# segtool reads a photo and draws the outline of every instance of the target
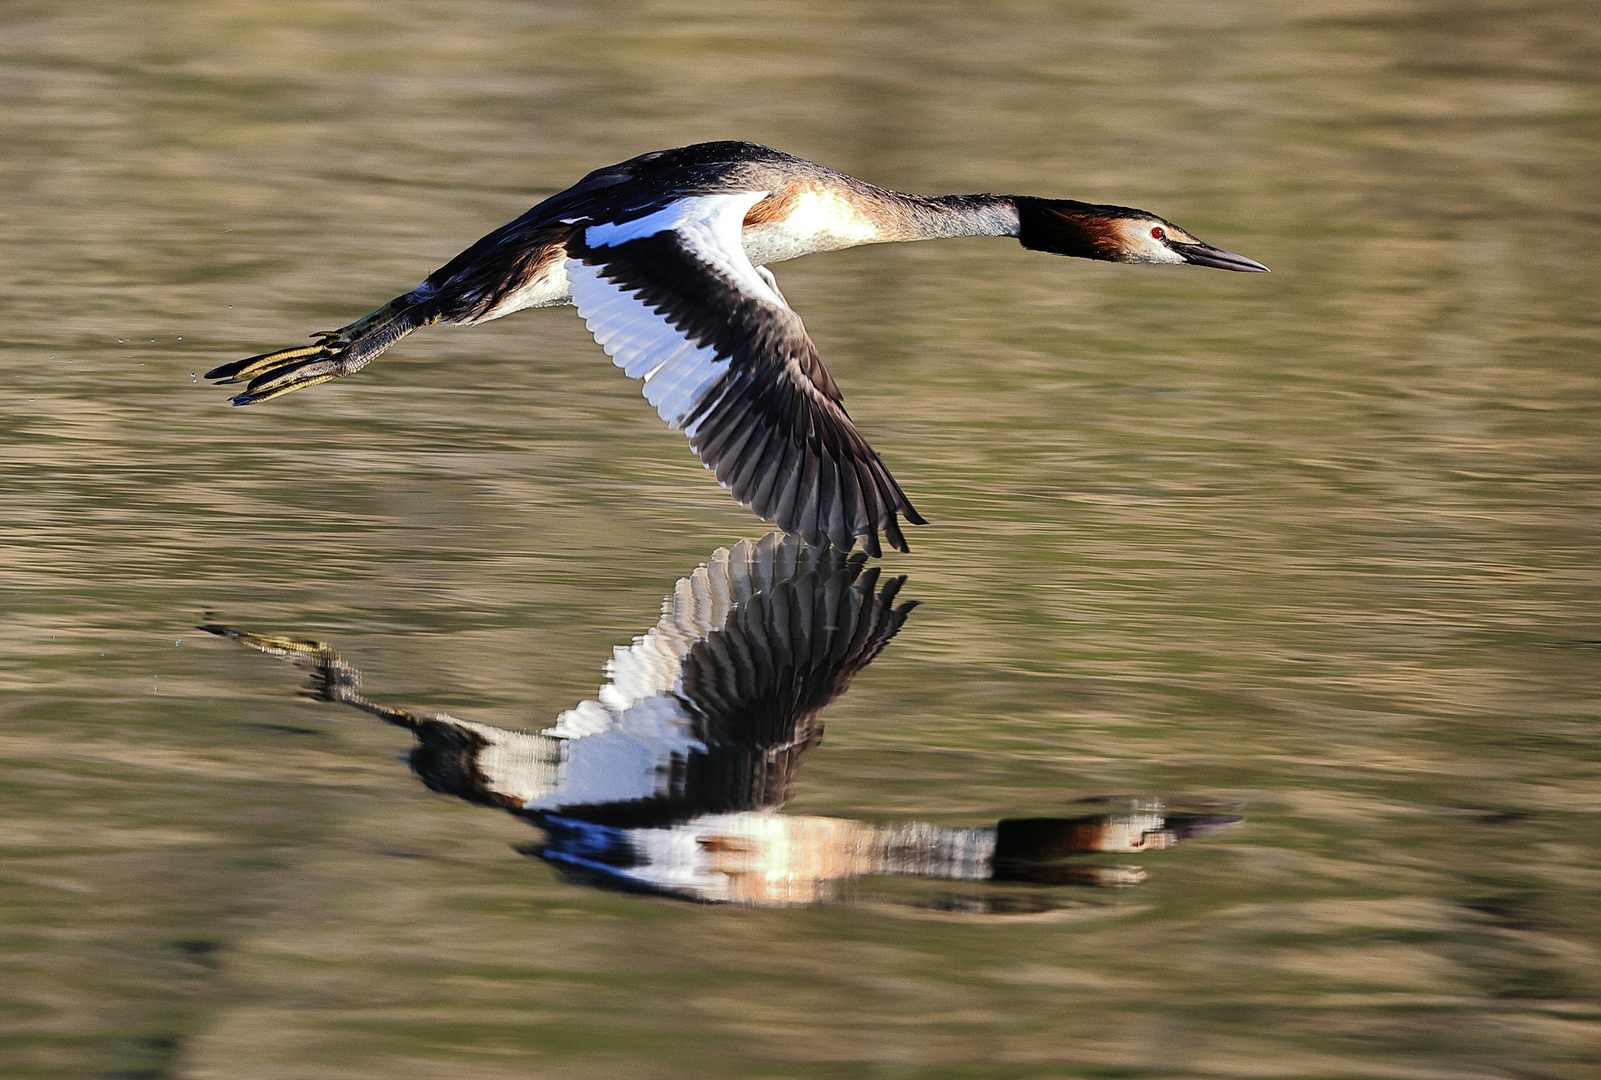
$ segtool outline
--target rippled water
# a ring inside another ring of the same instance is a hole
[[[20,1077],[859,1077],[1585,1077],[1601,1064],[1597,507],[1601,32],[1589,5],[1402,2],[794,5],[507,3],[124,4],[0,8],[0,266],[6,315],[0,346],[3,819],[0,1072]],[[542,839],[530,823],[426,789],[400,760],[412,737],[359,712],[299,696],[292,669],[194,629],[202,621],[331,642],[384,703],[529,731],[595,693],[611,650],[650,627],[676,580],[763,525],[732,504],[563,308],[413,337],[359,376],[245,410],[194,377],[218,363],[350,321],[413,283],[473,239],[589,170],[648,149],[726,136],[760,140],[883,185],[923,192],[999,190],[1140,205],[1275,268],[1273,276],[1083,264],[984,239],[856,249],[778,268],[861,425],[931,524],[883,564],[919,609],[823,717],[827,735],[796,770],[784,816],[957,829],[1080,814],[1095,795],[1121,806],[1235,806],[1244,823],[1169,850],[1089,857],[1089,865],[1144,868],[1131,888],[861,877],[829,905],[709,905],[597,888],[527,855]]]

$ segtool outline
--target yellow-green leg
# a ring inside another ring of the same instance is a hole
[[[412,293],[395,299],[365,317],[337,330],[317,332],[315,344],[261,354],[218,366],[204,376],[223,384],[248,382],[244,392],[230,399],[235,406],[259,403],[305,387],[322,383],[359,370],[408,333],[438,321],[440,316]]]

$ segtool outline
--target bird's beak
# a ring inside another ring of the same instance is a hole
[[[1182,256],[1186,262],[1197,265],[1242,272],[1270,272],[1268,267],[1254,260],[1202,242],[1184,243],[1169,239],[1168,245]]]

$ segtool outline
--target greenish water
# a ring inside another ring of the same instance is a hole
[[[111,3],[0,8],[0,446],[0,688],[0,1072],[16,1077],[1186,1077],[1583,1078],[1601,1065],[1598,522],[1601,26],[1584,3],[701,4]],[[1131,889],[1007,886],[1016,904],[951,903],[949,883],[865,878],[840,903],[778,908],[703,905],[592,889],[521,853],[538,835],[514,817],[426,790],[400,760],[410,737],[360,713],[300,697],[294,671],[194,629],[202,620],[332,641],[384,701],[514,728],[540,728],[601,685],[603,660],[655,621],[663,594],[718,548],[767,529],[726,497],[564,308],[415,336],[357,377],[243,410],[195,374],[361,316],[545,194],[645,149],[729,136],[765,142],[886,186],[921,192],[997,190],[1139,205],[1274,268],[1272,276],[1095,265],[981,240],[857,249],[778,268],[861,426],[931,524],[884,565],[922,606],[825,716],[827,736],[798,769],[787,814],[961,827],[1064,813],[1091,795],[1242,804],[1243,825],[1174,849],[1106,860],[1146,869]]]

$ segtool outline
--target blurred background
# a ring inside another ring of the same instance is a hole
[[[1588,1077],[1601,1061],[1598,527],[1601,29],[1592,3],[1411,0],[993,2],[74,2],[0,6],[0,538],[0,851],[0,1071],[14,1078],[409,1077]],[[922,607],[839,704],[796,778],[793,813],[960,826],[1051,814],[1096,794],[1240,803],[1244,825],[1138,861],[1149,878],[1132,889],[1018,888],[1008,905],[926,882],[864,882],[850,903],[770,910],[621,895],[576,885],[521,852],[533,828],[423,789],[400,760],[408,737],[366,716],[299,698],[294,670],[193,629],[202,620],[329,640],[366,673],[372,697],[532,729],[596,690],[610,649],[652,626],[675,579],[764,525],[733,503],[595,346],[570,308],[416,335],[357,376],[244,410],[197,377],[214,365],[347,323],[409,287],[477,237],[594,168],[658,148],[722,137],[760,141],[884,186],[925,193],[996,191],[1138,205],[1274,268],[1272,276],[1094,264],[980,239],[854,249],[776,268],[865,432],[930,522],[884,563]]]

